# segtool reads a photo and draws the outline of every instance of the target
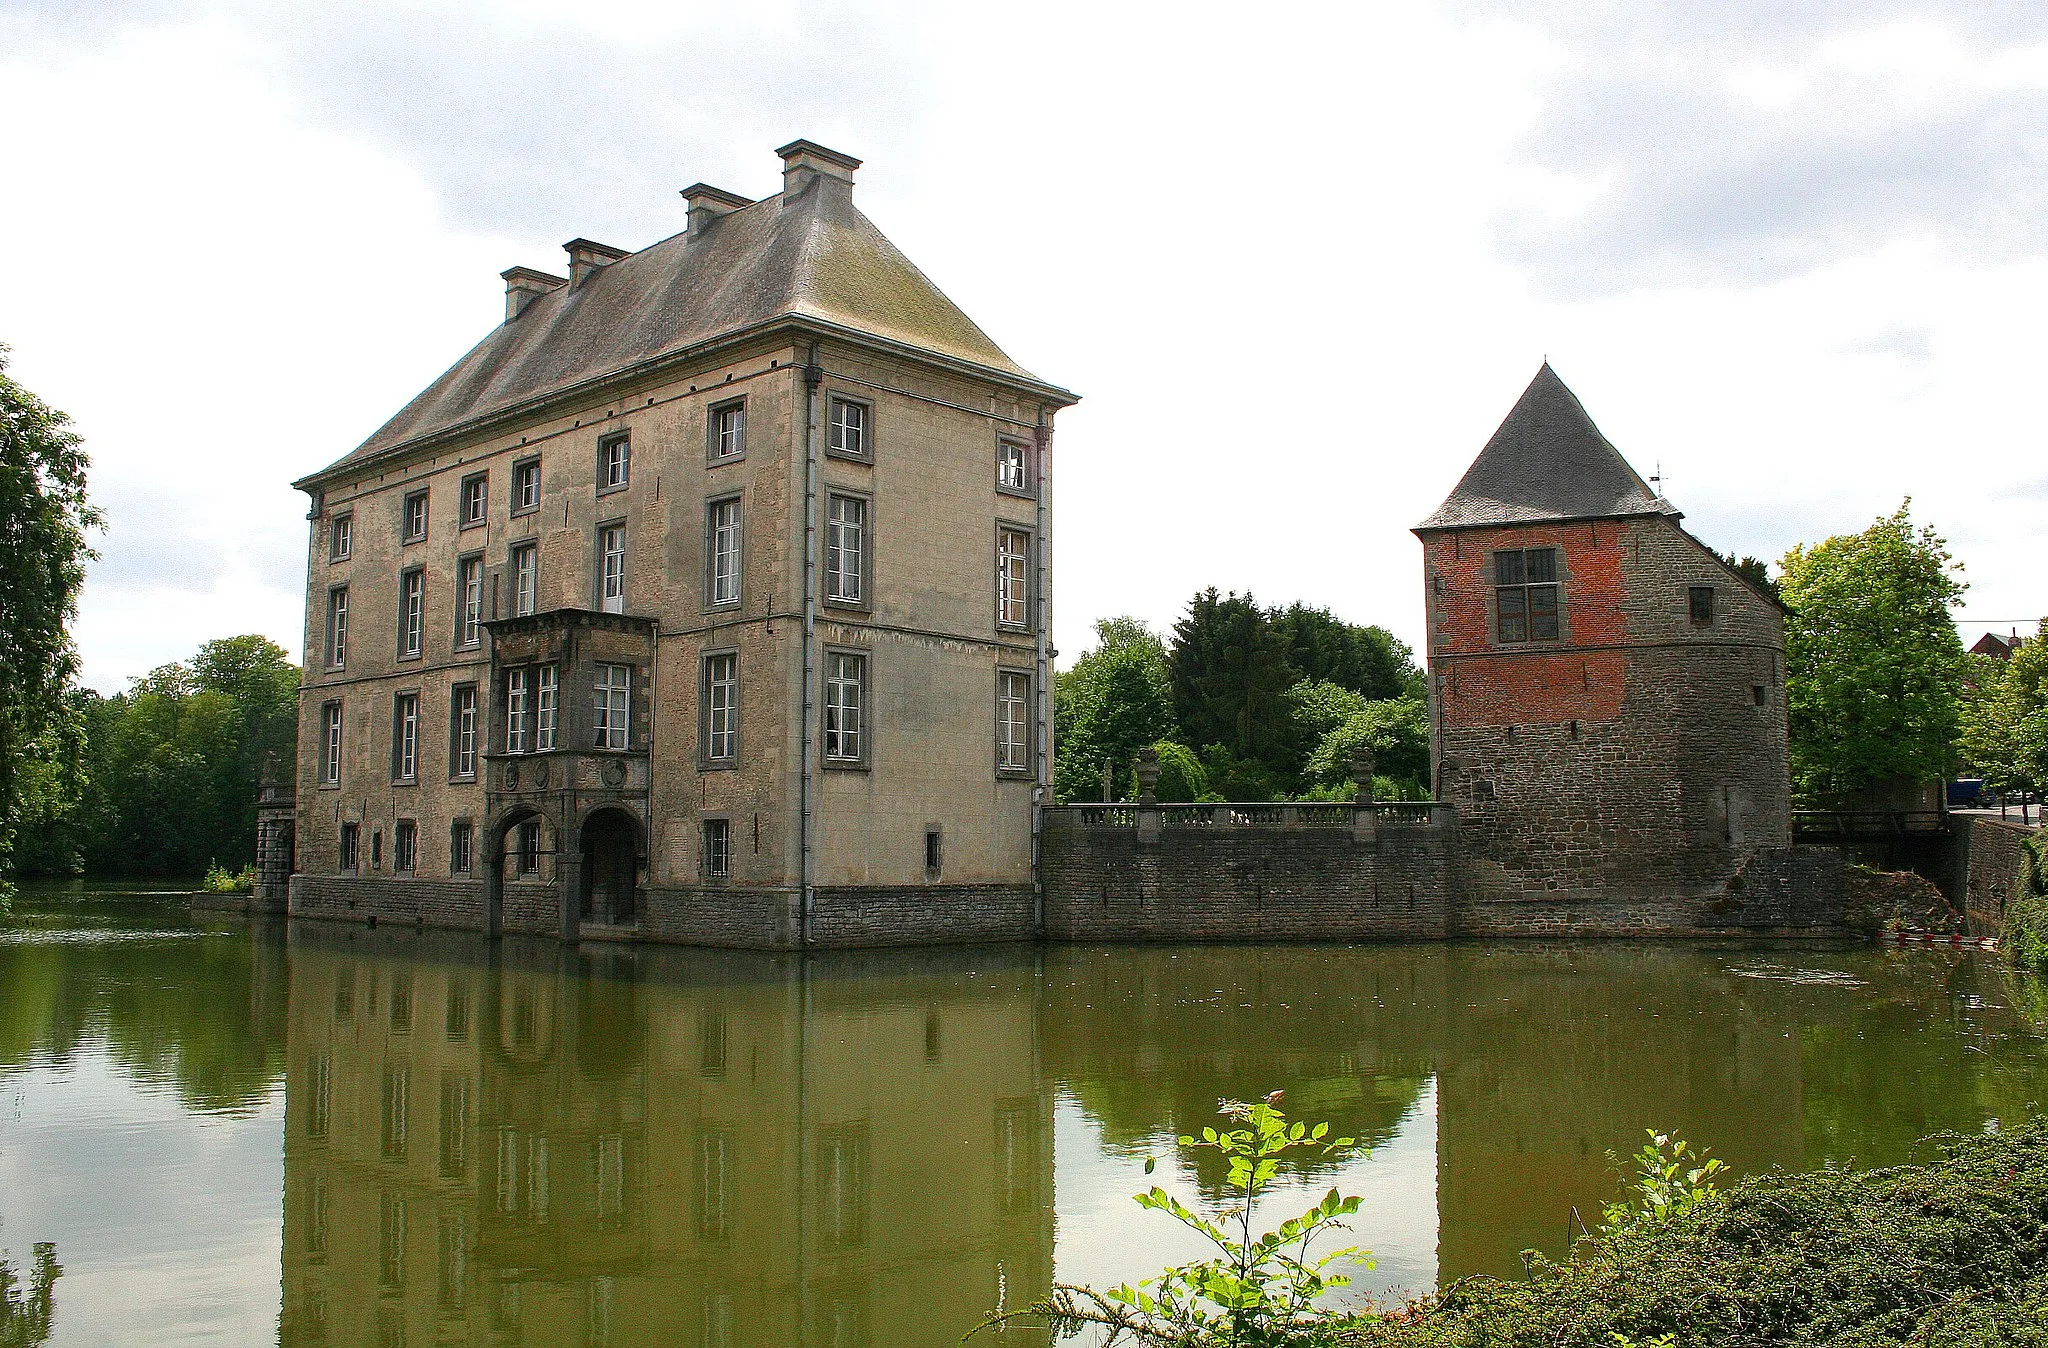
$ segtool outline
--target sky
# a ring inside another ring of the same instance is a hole
[[[683,227],[680,187],[702,180],[757,197],[780,187],[774,147],[802,135],[863,158],[855,202],[1021,365],[1084,396],[1060,418],[1054,454],[1055,640],[1067,664],[1103,616],[1133,613],[1164,630],[1202,586],[1322,605],[1420,644],[1420,548],[1408,530],[1441,500],[1546,357],[1639,472],[1653,473],[1712,546],[1774,560],[1793,544],[1860,529],[1909,498],[1965,565],[1964,637],[2031,624],[2044,609],[2036,521],[2048,496],[2039,394],[2048,336],[2048,6],[1994,0],[1620,0],[1518,5],[1479,0],[1291,6],[899,4],[364,0],[322,7],[227,0],[1,0],[0,329],[15,378],[72,415],[93,457],[92,491],[109,518],[76,622],[85,682],[108,693],[213,637],[258,630],[300,654],[307,501],[287,483],[351,450],[500,320],[505,266],[562,270],[561,241],[580,236],[637,249]]]

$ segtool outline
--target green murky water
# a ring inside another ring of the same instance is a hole
[[[1025,1303],[1052,1280],[1132,1280],[1195,1252],[1167,1221],[1130,1203],[1152,1154],[1167,1185],[1192,1196],[1220,1178],[1174,1159],[1170,1137],[1212,1120],[1215,1100],[1285,1087],[1291,1107],[1370,1141],[1371,1157],[1289,1179],[1298,1190],[1337,1184],[1367,1196],[1356,1234],[1378,1257],[1362,1288],[1418,1290],[1472,1272],[1513,1273],[1521,1248],[1562,1249],[1573,1218],[1615,1192],[1606,1151],[1632,1149],[1646,1125],[1679,1129],[1743,1169],[1903,1161],[1923,1134],[2015,1118],[2048,1097],[2048,1045],[2021,1010],[2043,995],[1978,952],[1663,945],[980,949],[797,957],[481,941],[446,935],[197,920],[163,897],[39,890],[0,933],[0,1253],[24,1272],[37,1241],[55,1244],[54,1343],[948,1345],[991,1307]]]

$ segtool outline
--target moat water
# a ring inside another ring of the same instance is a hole
[[[189,917],[180,896],[32,889],[0,934],[0,1251],[25,1282],[37,1242],[55,1246],[54,1343],[951,1345],[991,1308],[1024,1304],[1054,1281],[1133,1281],[1198,1251],[1170,1221],[1129,1199],[1155,1179],[1191,1199],[1213,1193],[1221,1173],[1177,1155],[1172,1137],[1214,1121],[1216,1100],[1284,1088],[1291,1111],[1361,1137],[1369,1156],[1292,1171],[1274,1209],[1334,1185],[1366,1199],[1353,1235],[1378,1261],[1358,1282],[1370,1294],[1420,1291],[1470,1273],[1516,1274],[1525,1247],[1555,1254],[1619,1187],[1607,1153],[1633,1150],[1646,1126],[1679,1130],[1743,1171],[1904,1162],[1929,1133],[1989,1128],[2048,1101],[2043,989],[1975,951],[1654,944],[976,949],[798,957],[530,943]]]

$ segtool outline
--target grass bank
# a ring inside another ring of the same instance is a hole
[[[1787,1344],[1858,1348],[1903,1344],[1942,1348],[2048,1348],[2048,1118],[2002,1136],[1930,1138],[1926,1163],[1873,1170],[1764,1175],[1738,1183],[1668,1222],[1633,1222],[1586,1241],[1568,1263],[1537,1261],[1528,1280],[1468,1279],[1397,1313],[1356,1322],[1339,1331],[1333,1342],[1362,1348],[1615,1348],[1624,1341],[1648,1348],[1668,1336],[1675,1348],[1758,1348]]]

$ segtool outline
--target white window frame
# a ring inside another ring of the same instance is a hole
[[[630,732],[632,665],[599,661],[595,666],[593,685],[592,748],[600,750],[624,750],[630,747]]]
[[[626,586],[626,526],[622,520],[598,526],[596,541],[599,607],[604,613],[624,613]]]
[[[425,568],[414,567],[401,572],[400,647],[397,658],[404,660],[421,658],[424,646]]]
[[[401,782],[413,782],[418,780],[419,739],[419,695],[415,690],[395,694],[393,775],[395,780]]]
[[[484,581],[484,559],[480,553],[458,559],[458,615],[456,643],[460,649],[472,649],[480,646],[482,633]]]
[[[742,500],[738,495],[711,500],[706,507],[706,546],[707,550],[706,607],[720,608],[738,605],[742,599],[743,555],[744,550]]]
[[[1031,445],[1023,441],[1003,436],[998,441],[997,466],[997,486],[999,490],[1019,495],[1033,495],[1035,488]]]
[[[600,494],[624,489],[630,483],[631,443],[629,431],[601,437],[598,447],[598,462],[597,489]]]
[[[515,516],[537,511],[540,503],[542,480],[542,462],[539,456],[516,461],[511,468],[511,492],[509,512]]]
[[[402,546],[426,541],[430,526],[430,493],[423,489],[407,493],[402,499],[401,540]]]
[[[827,452],[832,455],[864,461],[873,461],[873,405],[868,401],[834,393],[828,400]]]
[[[338,513],[330,522],[330,562],[348,561],[352,554],[353,512]]]
[[[866,578],[869,546],[869,502],[864,496],[834,492],[827,496],[826,563],[826,600],[830,602],[859,606],[867,602]]]
[[[523,754],[531,751],[529,738],[532,688],[532,669],[529,665],[506,669],[504,676],[504,690],[506,714],[505,749],[506,754]]]
[[[996,715],[996,766],[1004,773],[1020,773],[1030,770],[1031,675],[1023,671],[1000,669],[997,674]]]
[[[452,689],[452,777],[473,778],[477,770],[477,744],[478,690],[475,684],[462,684]]]
[[[460,528],[476,527],[486,524],[488,515],[488,472],[470,474],[461,480],[459,493]]]
[[[340,785],[343,724],[343,707],[340,701],[324,703],[322,711],[322,758],[319,768],[321,784],[327,786]]]
[[[350,600],[349,587],[345,585],[330,588],[329,593],[326,663],[329,669],[345,668],[347,653],[349,609]]]
[[[866,712],[868,701],[868,652],[827,649],[826,654],[824,688],[822,703],[824,761],[829,766],[858,766],[867,763],[869,740]]]
[[[705,712],[702,733],[703,752],[701,756],[705,766],[733,766],[738,760],[741,713],[738,651],[720,651],[706,654],[703,659],[702,695]]]
[[[1029,529],[999,523],[996,554],[997,586],[997,626],[1008,629],[1027,630],[1030,625],[1032,535]],[[1013,547],[1013,543],[1021,543],[1021,547]]]
[[[746,451],[746,404],[743,398],[715,405],[709,409],[709,459],[715,463],[729,462],[743,457]]]
[[[551,662],[538,667],[535,694],[535,731],[534,740],[536,753],[555,750],[557,737],[559,698],[559,667]]]
[[[528,616],[536,612],[537,607],[540,552],[538,542],[525,542],[511,548],[511,565],[513,574],[514,616]]]

